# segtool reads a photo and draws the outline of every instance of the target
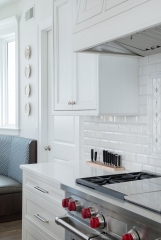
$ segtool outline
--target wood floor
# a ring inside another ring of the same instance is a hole
[[[0,223],[0,240],[22,240],[22,221],[12,221],[14,222]]]

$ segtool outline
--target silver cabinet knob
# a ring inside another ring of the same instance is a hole
[[[44,147],[45,151],[50,151],[51,149],[51,147],[50,146],[46,146]]]
[[[73,100],[71,104],[74,105],[76,104]]]
[[[73,103],[69,101],[68,104],[69,105],[71,105]]]

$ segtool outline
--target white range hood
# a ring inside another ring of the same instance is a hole
[[[105,43],[95,47],[94,47],[84,51],[86,52],[90,52],[102,54],[115,54],[124,55],[141,56],[143,57],[156,54],[161,52],[161,25],[156,27],[145,30],[128,36],[129,37],[120,38],[114,41]]]

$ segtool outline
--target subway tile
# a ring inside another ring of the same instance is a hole
[[[103,130],[108,130],[109,128],[109,124],[102,124],[101,122],[100,127],[100,129]]]
[[[84,145],[84,152],[88,153],[88,146],[86,145]]]
[[[95,132],[95,134],[96,138],[103,139],[104,137],[104,132],[100,132],[99,131]]]
[[[113,140],[118,141],[124,141],[124,134],[122,133],[114,133],[113,136]]]
[[[90,154],[86,153],[84,155],[84,159],[85,161],[89,161],[91,158]]]
[[[147,136],[145,136],[137,135],[137,143],[139,144],[143,144],[143,145],[147,144],[148,140],[147,141]]]
[[[94,138],[95,136],[95,131],[88,131],[87,135],[88,135],[89,138]]]
[[[125,159],[126,161],[130,161],[135,162],[136,160],[136,154],[134,153],[125,152]]]
[[[147,156],[148,152],[148,146],[147,145],[143,145],[143,154],[146,154]]]
[[[139,85],[147,85],[147,78],[148,80],[147,76],[141,76],[143,77],[139,77]]]
[[[84,144],[87,145],[91,145],[91,139],[89,138],[84,138]]]
[[[119,150],[124,151],[130,151],[130,144],[128,143],[120,143],[119,146]]]
[[[136,143],[136,136],[135,135],[125,134],[125,142],[132,143]]]
[[[98,123],[92,123],[91,126],[92,130],[99,130],[100,128],[100,124]]]
[[[93,146],[97,146],[98,148],[99,144],[99,140],[97,139],[91,139],[91,143]]]
[[[161,71],[161,63],[157,63],[159,64],[156,64],[156,72]]]
[[[87,122],[84,123],[84,128],[85,130],[89,130],[92,129],[92,124]]]
[[[147,106],[139,106],[139,113],[143,115],[147,114]]]
[[[161,62],[161,54],[157,54],[149,56],[149,63],[154,63]]]
[[[139,95],[142,95],[142,90],[143,86],[139,86]]]
[[[145,65],[148,64],[148,56],[146,57],[140,57],[139,60],[139,66]]]
[[[153,166],[160,167],[161,167],[161,159],[157,158],[154,158],[150,157],[149,160],[149,164]]]
[[[139,76],[141,76],[143,74],[142,69],[142,67],[139,67]]]
[[[144,126],[142,126],[142,132],[143,134],[147,134],[148,129],[147,131],[147,125]]]
[[[156,173],[161,174],[161,168],[156,167],[158,168],[156,168]]]
[[[126,116],[126,123],[136,123],[136,116]]]
[[[152,65],[143,66],[142,69],[142,74],[144,75],[149,74],[155,72],[155,64],[150,64]]]
[[[147,124],[147,116],[145,115],[140,116],[142,115],[138,116],[137,115],[137,120],[135,120],[139,123],[143,123]]]
[[[130,127],[130,131],[133,133],[142,133],[142,126],[137,126],[139,125],[134,126],[136,125],[131,125]]]
[[[151,172],[155,172],[156,170],[156,168],[152,166],[147,165],[143,165],[143,170],[145,170]]]
[[[118,131],[119,127],[118,124],[109,124],[109,131]]]
[[[120,155],[122,160],[126,159],[125,158],[125,154],[124,151],[114,150],[114,153]]]
[[[123,116],[115,116],[114,118],[114,122],[122,122],[120,123],[125,122],[125,117]]]
[[[121,162],[121,166],[125,168],[127,170],[131,170],[130,162],[123,160]]]
[[[139,153],[144,154],[144,149],[142,145],[140,144],[131,144],[130,148],[131,152]]]
[[[142,169],[142,164],[136,163],[131,162],[131,170],[134,171],[141,171]]]
[[[147,86],[142,86],[142,93],[143,95],[147,95]]]
[[[113,122],[114,121],[114,117],[112,116],[105,116],[104,118],[105,122]]]
[[[139,96],[139,105],[147,105],[147,96]]]
[[[100,147],[105,148],[109,148],[109,142],[104,140],[100,140]]]
[[[109,141],[109,148],[114,149],[118,149],[119,147],[119,143],[114,141]]]
[[[84,137],[88,137],[88,131],[85,130],[84,133]]]
[[[113,140],[114,138],[113,133],[109,132],[105,132],[104,134],[104,138],[108,140]]]
[[[126,133],[124,132],[129,132],[129,125],[121,125],[120,123],[119,127],[119,131],[123,132]]]
[[[138,163],[147,164],[148,164],[148,156],[146,155],[141,155],[137,154],[136,157]]]

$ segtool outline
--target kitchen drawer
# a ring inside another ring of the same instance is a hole
[[[64,198],[64,191],[63,191],[59,188],[51,185],[45,182],[33,177],[29,175],[25,175],[24,173],[23,183],[23,187],[27,189],[38,196],[42,197],[44,199],[49,201],[53,203],[59,207],[61,207],[61,203],[63,198]]]
[[[30,224],[28,222],[24,221],[23,224],[23,232],[22,239],[25,240],[49,240],[51,239],[47,237],[41,233],[35,228]]]
[[[32,195],[30,191],[24,189],[23,196],[23,218],[27,221],[29,221],[34,224],[41,228],[42,230],[48,232],[46,233],[50,234],[57,239],[61,239],[60,240],[64,239],[64,230],[54,222],[56,217],[66,213],[65,212],[64,209],[62,209],[34,194],[33,193]]]

